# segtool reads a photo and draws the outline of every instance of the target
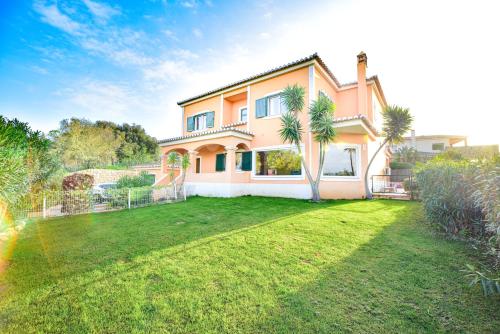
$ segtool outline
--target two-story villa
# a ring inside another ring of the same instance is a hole
[[[217,196],[226,197],[245,195],[254,195],[311,198],[311,191],[298,155],[293,146],[283,143],[279,134],[281,114],[287,111],[279,95],[287,85],[297,84],[305,88],[306,107],[300,115],[304,129],[302,151],[314,176],[317,172],[319,144],[314,141],[308,125],[308,107],[320,94],[324,94],[336,104],[335,123],[337,135],[334,143],[329,146],[321,179],[320,190],[322,198],[362,198],[364,194],[364,171],[372,154],[380,143],[379,134],[381,123],[381,111],[387,104],[377,76],[366,78],[367,56],[362,52],[357,57],[357,82],[341,84],[317,54],[302,59],[214,90],[178,102],[182,113],[182,136],[159,141],[162,153],[162,171],[164,175],[156,184],[168,184],[166,157],[172,151],[190,155],[191,165],[186,174],[186,190],[189,195]],[[377,174],[386,166],[387,157],[381,153],[370,172]]]

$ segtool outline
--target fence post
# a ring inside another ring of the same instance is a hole
[[[46,216],[46,196],[44,193],[43,200],[43,217],[45,220]]]
[[[131,190],[129,187],[128,192],[128,209],[132,208],[131,207]]]

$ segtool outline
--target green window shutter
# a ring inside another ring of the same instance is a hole
[[[250,151],[248,152],[243,152],[242,155],[242,168],[240,168],[244,171],[251,171],[252,169],[252,152]]]
[[[213,111],[206,113],[206,123],[208,128],[213,128],[214,126],[214,120],[215,112]]]
[[[194,126],[195,122],[194,121],[194,117],[188,117],[187,120],[187,131],[190,132],[194,130]]]
[[[216,171],[219,172],[225,171],[226,158],[226,154],[224,153],[220,154],[217,154],[216,157]]]
[[[256,100],[256,118],[260,118],[264,117],[268,115],[268,100],[267,98],[264,98]]]

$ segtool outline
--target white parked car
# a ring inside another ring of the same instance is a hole
[[[106,199],[110,198],[109,194],[109,190],[118,188],[116,183],[101,183],[93,186],[92,191],[94,196],[98,198],[105,199]]]

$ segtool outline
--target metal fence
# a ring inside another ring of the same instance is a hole
[[[406,195],[411,198],[414,198],[416,186],[412,174],[395,174],[391,175],[371,175],[371,192],[375,194],[387,194],[402,195]]]
[[[15,219],[32,218],[43,218],[101,212],[111,211],[141,207],[155,204],[182,201],[186,199],[184,187],[180,187],[176,185],[168,185],[170,186],[111,189],[101,193],[97,193],[93,190],[51,191],[28,195],[17,203],[10,210]]]

